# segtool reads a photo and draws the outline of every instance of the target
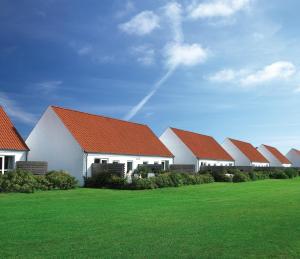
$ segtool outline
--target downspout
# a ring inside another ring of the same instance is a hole
[[[88,152],[87,154],[84,150],[85,158],[85,168],[86,166],[85,171],[85,176],[87,179],[88,167],[87,162]]]

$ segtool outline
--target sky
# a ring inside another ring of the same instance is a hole
[[[30,0],[24,1],[0,0],[0,103],[5,109],[21,134],[25,139],[48,106],[54,105],[141,123],[148,124],[158,136],[169,126],[213,136],[220,142],[229,137],[250,142],[254,145],[266,144],[275,146],[285,153],[291,148],[300,148],[300,49],[299,16],[300,2],[296,0],[184,0],[180,1],[156,0],[86,0]]]

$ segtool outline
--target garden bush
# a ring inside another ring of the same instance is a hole
[[[289,177],[284,171],[283,169],[276,169],[270,172],[270,178],[275,179],[288,179]]]
[[[55,189],[59,189],[63,190],[72,189],[76,187],[77,185],[77,181],[74,177],[70,175],[66,172],[61,170],[62,171],[51,171],[48,173],[47,173],[45,177],[48,182],[50,183],[52,188]]]
[[[248,173],[244,172],[236,172],[234,175],[232,180],[234,180],[232,181],[236,183],[239,182],[245,182],[250,181],[250,178]]]
[[[215,182],[232,182],[232,177],[229,175],[234,173],[233,171],[238,169],[233,169],[227,168],[229,169],[224,168],[220,168],[219,170],[206,169],[205,171],[200,171],[201,176],[203,174],[205,175],[209,174],[213,177]]]
[[[299,176],[299,172],[298,169],[294,168],[286,168],[284,171],[285,174],[290,178],[294,178]]]
[[[269,176],[270,172],[266,171],[263,171],[253,170],[249,172],[249,176],[252,181],[261,180],[267,179],[271,178]]]
[[[28,193],[32,193],[36,190],[37,181],[33,174],[30,172],[20,170],[16,170],[16,171],[6,173],[2,175],[0,175],[0,192],[15,192]]]

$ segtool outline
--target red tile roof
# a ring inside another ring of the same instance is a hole
[[[231,139],[229,138],[230,141],[252,162],[265,163],[269,163],[269,161],[253,146],[249,143],[237,140]]]
[[[121,120],[86,113],[63,108],[51,106],[52,108],[85,152],[90,153],[98,153],[121,154],[133,155],[150,156],[173,157],[172,153],[164,146],[148,126]]]
[[[274,147],[272,147],[267,145],[263,145],[273,156],[277,158],[278,162],[279,161],[283,164],[291,164],[291,163],[279,150]]]
[[[174,128],[171,128],[171,129],[193,153],[198,159],[218,160],[221,161],[234,161],[234,159],[224,150],[222,146],[218,144],[216,140],[213,137],[196,133],[178,129]]]
[[[19,134],[6,113],[5,113],[4,109],[0,106],[0,150],[9,150],[24,151],[28,151],[29,149],[22,138]]]

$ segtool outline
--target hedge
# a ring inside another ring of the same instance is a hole
[[[261,180],[268,179],[288,179],[296,177],[300,175],[299,169],[293,168],[277,168],[271,171],[272,170],[267,170],[263,168],[255,168],[249,172],[243,172],[236,168],[224,168],[220,171],[215,171],[215,172],[210,169],[207,170],[203,172],[199,172],[202,174],[209,174],[213,177],[216,182],[241,182]]]
[[[102,174],[94,175],[93,176],[85,179],[85,187],[98,188],[103,188],[126,189],[133,190],[152,189],[168,187],[177,187],[185,185],[190,185],[199,184],[210,183],[214,182],[214,178],[210,174],[203,175],[197,174],[173,173],[161,173],[156,176],[148,178],[137,177],[133,177],[131,183],[127,183],[126,179],[111,175],[107,173]]]
[[[45,175],[34,175],[30,172],[17,169],[17,170],[0,175],[0,192],[13,192],[32,193],[35,191],[40,190],[44,191],[47,190],[58,189],[65,190],[74,188],[77,186],[77,182],[75,178],[71,176],[65,171],[54,171],[50,172]]]

